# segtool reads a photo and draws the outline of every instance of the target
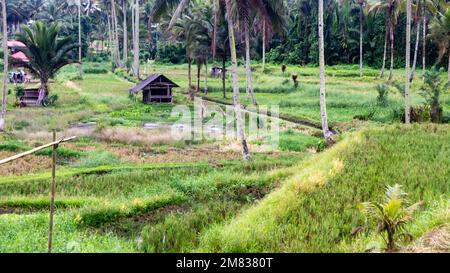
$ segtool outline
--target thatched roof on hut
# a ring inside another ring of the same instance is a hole
[[[160,86],[161,87],[179,87],[178,85],[163,75],[161,74],[153,74],[139,83],[134,87],[130,89],[130,93],[136,94],[137,93],[145,88],[149,86],[154,87]]]

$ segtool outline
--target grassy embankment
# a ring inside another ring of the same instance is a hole
[[[401,184],[412,202],[423,201],[425,205],[406,229],[416,238],[435,227],[450,222],[449,206],[450,192],[449,178],[450,174],[450,130],[448,126],[425,125],[419,126],[415,125],[409,128],[399,126],[361,131],[347,137],[330,150],[303,162],[294,169],[295,174],[284,183],[281,189],[275,191],[261,202],[225,224],[218,225],[203,234],[199,250],[217,252],[307,252],[364,251],[370,242],[382,243],[381,238],[370,228],[355,237],[350,236],[354,229],[365,225],[364,216],[357,210],[357,205],[362,202],[383,199],[385,186],[397,183]]]

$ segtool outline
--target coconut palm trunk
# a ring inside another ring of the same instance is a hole
[[[449,50],[448,63],[448,82],[450,86],[450,52]]]
[[[265,71],[266,57],[266,22],[264,18],[263,22],[262,39],[262,63],[263,71]]]
[[[426,69],[426,45],[427,27],[427,20],[425,12],[425,8],[423,5],[422,9],[422,13],[423,19],[422,17],[423,22],[422,41],[422,72],[424,76]]]
[[[129,0],[123,0],[123,5],[122,9],[123,13],[123,62],[126,69],[128,65],[128,35],[127,16],[127,1]]]
[[[405,87],[405,122],[406,124],[410,124],[410,113],[411,101],[409,90],[410,92],[410,62],[411,36],[411,0],[407,0],[406,5],[407,12],[406,33],[406,66]]]
[[[191,88],[192,84],[192,59],[190,58],[188,58],[188,80],[189,88]]]
[[[114,67],[115,69],[114,58],[113,44],[112,31],[111,16],[107,15],[108,31],[108,50],[110,54],[112,62],[113,69]]]
[[[393,78],[394,59],[394,26],[392,22],[391,21],[389,30],[390,34],[390,67],[389,76],[388,80],[391,81]]]
[[[386,24],[385,39],[384,48],[383,57],[383,61],[382,68],[380,74],[380,78],[384,78],[384,74],[386,65],[387,54],[387,50],[389,35],[389,28],[388,24]]]
[[[419,47],[420,34],[421,30],[421,24],[419,20],[416,24],[416,36],[414,52],[413,62],[411,70],[410,82],[412,82],[414,80],[416,67],[417,67],[417,63]]]
[[[247,95],[249,92],[252,99],[252,101],[253,105],[257,106],[257,102],[255,97],[253,83],[252,79],[252,75],[250,59],[250,36],[249,31],[248,24],[245,24],[245,31],[244,29],[245,35],[246,58],[246,67],[247,87]]]
[[[363,23],[364,15],[363,11],[364,1],[359,1],[360,7],[360,78],[364,77],[363,76]]]
[[[3,77],[3,81],[2,100],[2,104],[0,116],[0,131],[4,131],[5,129],[6,117],[6,110],[8,83],[8,50],[7,43],[8,39],[7,30],[7,23],[6,4],[6,0],[2,0],[2,11],[3,33],[3,51],[4,55],[3,60],[4,58]]]
[[[206,58],[205,63],[205,79],[204,94],[206,95],[208,92],[208,58]]]
[[[139,57],[139,34],[140,36],[139,29],[140,16],[139,5],[139,0],[135,0],[135,10],[134,17],[135,21],[134,26],[135,30],[134,32],[135,36],[133,42],[133,47],[134,63],[133,68],[134,76],[137,78],[141,77],[140,76],[140,69],[139,64],[140,66]]]
[[[79,72],[79,76],[82,77],[83,75],[82,56],[82,41],[81,36],[82,38],[81,31],[81,0],[78,0],[78,40],[79,46],[78,50]]]
[[[233,15],[232,8],[232,4],[230,0],[226,0],[226,9],[228,25],[229,37],[230,52],[232,64],[231,70],[232,76],[233,95],[233,99],[237,132],[237,136],[242,145],[242,152],[244,160],[247,161],[251,159],[250,153],[248,148],[247,141],[245,135],[242,115],[240,102],[237,69],[238,71],[237,60],[236,45],[234,29]]]
[[[197,60],[197,81],[196,92],[200,92],[200,82],[201,70],[201,66],[202,66],[200,61]]]
[[[119,66],[118,62],[119,52],[118,40],[119,41],[118,37],[118,33],[117,18],[115,4],[115,0],[110,0],[111,8],[111,29],[112,39],[113,47],[112,45],[113,64],[114,68],[118,67]]]
[[[189,85],[188,90],[189,96],[191,100],[194,100],[194,95],[192,85],[192,58],[188,57],[188,83]]]
[[[323,0],[319,0],[319,11],[318,9],[319,15],[319,22],[318,26],[319,30],[319,53],[320,75],[320,107],[322,128],[324,137],[327,142],[331,142],[332,135],[329,129],[327,116],[326,101],[326,94],[325,71],[324,36],[323,27],[324,29],[323,8],[324,10]]]
[[[222,82],[223,94],[223,98],[226,99],[226,57],[225,52],[222,57]]]

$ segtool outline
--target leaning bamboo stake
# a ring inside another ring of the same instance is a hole
[[[1,160],[0,161],[0,165],[2,165],[13,161],[18,159],[32,154],[36,152],[50,147],[56,145],[76,139],[76,136],[72,136],[74,137],[71,137],[59,140],[60,141],[55,141],[51,143],[35,148],[31,150],[14,156]]]
[[[50,208],[50,214],[49,225],[48,246],[48,253],[51,253],[52,251],[53,228],[54,205],[55,197],[55,192],[56,162],[56,150],[58,146],[58,144],[54,144],[53,146],[52,159],[52,180],[51,187]],[[53,131],[53,143],[57,142],[56,141],[56,133],[57,132]]]

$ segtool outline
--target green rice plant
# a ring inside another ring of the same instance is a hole
[[[280,135],[279,142],[279,146],[280,150],[285,151],[303,152],[304,151],[309,148],[314,147],[316,146],[319,140],[318,138],[311,136],[294,132],[293,130],[288,130],[286,131],[281,133]]]
[[[450,191],[447,176],[448,168],[441,167],[448,165],[450,138],[448,126],[415,125],[406,127],[400,125],[371,129],[365,129],[344,138],[327,151],[311,157],[288,171],[295,173],[283,182],[281,188],[272,192],[256,205],[241,213],[231,221],[212,227],[202,234],[199,246],[195,251],[208,252],[338,252],[342,242],[352,243],[354,239],[352,235],[353,230],[364,225],[365,219],[356,206],[367,200],[374,200],[383,194],[388,181],[401,180],[404,188],[409,194],[409,198],[412,202],[423,201],[426,209],[428,204],[440,196],[447,198]],[[364,251],[366,248],[357,248],[352,251]],[[360,237],[371,236],[366,233],[360,233]]]
[[[368,217],[375,219],[377,226],[377,231],[383,234],[385,233],[386,237],[384,238],[387,245],[387,251],[393,251],[397,246],[396,240],[397,242],[399,235],[406,235],[405,233],[401,234],[398,233],[404,231],[404,226],[411,220],[414,213],[418,208],[421,203],[416,203],[405,208],[407,201],[405,198],[407,194],[401,189],[401,185],[396,184],[393,186],[387,186],[385,196],[383,203],[373,202],[365,202],[360,204],[361,211]]]
[[[58,147],[57,151],[56,149],[57,155],[58,157],[67,158],[77,158],[81,157],[82,153],[76,150],[75,150],[68,148],[62,147]],[[35,155],[42,156],[52,156],[53,150],[52,148],[46,148],[48,149],[41,150],[35,153]]]
[[[83,210],[75,216],[74,220],[81,226],[98,227],[106,223],[110,223],[122,218],[130,217],[150,212],[169,205],[175,205],[180,204],[186,201],[186,197],[180,193],[172,192],[171,191],[145,199],[136,198],[128,203],[106,204],[96,207],[90,207]]]
[[[30,209],[34,209],[38,210],[47,209],[50,207],[50,199],[47,197],[31,197],[15,196],[11,196],[6,198],[0,198],[0,208],[13,208]],[[84,199],[76,198],[62,199],[58,198],[55,202],[55,206],[58,208],[67,208],[80,207],[88,203]]]
[[[10,140],[0,143],[0,151],[19,152],[24,151],[29,149],[31,149],[22,142],[17,140]]]
[[[243,206],[239,203],[228,201],[211,201],[204,204],[196,204],[187,212],[174,212],[164,217],[163,222],[156,224],[148,225],[143,228],[141,232],[142,243],[140,245],[140,251],[148,253],[165,253],[169,252],[176,253],[190,252],[197,247],[199,240],[199,234],[207,229],[212,225],[221,223],[233,217],[239,210]]]
[[[92,151],[94,152],[89,152],[87,153],[76,162],[72,165],[75,167],[80,168],[89,168],[101,166],[110,166],[121,163],[118,156],[107,151]]]

